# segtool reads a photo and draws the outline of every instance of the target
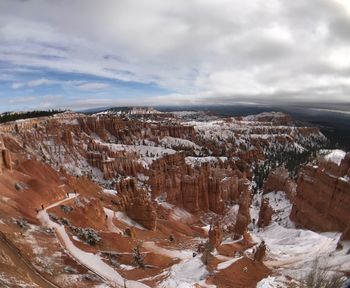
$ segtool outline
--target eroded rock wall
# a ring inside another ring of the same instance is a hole
[[[297,191],[291,215],[291,219],[296,222],[299,226],[318,231],[345,231],[349,224],[350,220],[349,216],[350,198],[350,185],[349,174],[350,160],[349,154],[343,160],[339,166],[332,163],[325,164],[324,162],[320,162],[321,166],[315,166],[309,165],[305,167],[298,180],[297,187]],[[347,174],[339,177],[345,170]]]

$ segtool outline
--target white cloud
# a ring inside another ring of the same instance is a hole
[[[27,82],[16,82],[11,85],[12,89],[17,89],[25,87],[29,87],[31,88],[40,86],[45,85],[50,85],[58,83],[59,82],[55,80],[51,80],[44,78],[41,78],[37,79],[31,80]]]
[[[16,83],[14,83],[11,85],[12,89],[16,89],[20,88],[24,86],[24,83],[14,82]]]
[[[96,82],[87,82],[85,83],[79,84],[76,86],[78,89],[85,90],[96,90],[105,89],[110,87],[110,85],[106,83]]]
[[[45,85],[50,85],[56,83],[56,81],[47,79],[45,78],[39,78],[41,79],[37,79],[29,81],[27,84],[28,87],[35,87]]]
[[[35,96],[20,96],[22,97],[18,97],[8,100],[8,104],[12,105],[16,105],[21,104],[33,102],[37,100],[38,98]]]
[[[349,1],[319,0],[316,4],[307,0],[284,1],[280,0],[208,0],[148,1],[126,0],[81,0],[71,1],[67,0],[55,1],[38,0],[24,1],[2,0],[0,4],[0,60],[18,68],[48,69],[64,73],[73,72],[114,79],[147,83],[151,82],[175,92],[168,102],[188,102],[188,95],[192,95],[192,103],[219,97],[227,101],[244,98],[274,99],[279,92],[285,98],[318,101],[330,99],[330,91],[338,91],[331,96],[333,101],[345,101],[350,89],[343,75],[350,66],[349,58],[350,14],[346,8]],[[24,83],[13,80],[12,89],[54,84],[54,80],[43,78]],[[78,89],[90,91],[108,89],[113,85],[100,82],[75,83]]]

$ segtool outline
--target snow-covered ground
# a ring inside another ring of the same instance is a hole
[[[274,191],[276,192],[272,192],[265,194],[263,198],[269,200],[269,205],[275,212],[272,216],[272,221],[275,222],[279,223],[281,226],[286,227],[293,228],[295,227],[294,223],[290,220],[289,216],[291,212],[292,208],[292,204],[284,191]]]
[[[269,276],[266,278],[265,278],[258,282],[256,288],[278,288],[289,287],[286,285],[291,284],[294,282],[294,281],[283,276],[279,275],[280,276]],[[296,287],[298,287],[297,285]]]
[[[129,226],[130,226],[143,230],[145,230],[145,228],[135,221],[129,217],[126,213],[119,211],[115,212],[114,213],[114,217],[125,224]]]
[[[346,154],[346,152],[342,150],[336,149],[334,150],[330,150],[324,157],[326,160],[334,163],[338,165],[339,166],[344,158]]]
[[[99,145],[108,147],[109,150],[114,151],[121,151],[130,152],[128,153],[134,152],[138,154],[141,158],[140,161],[146,169],[149,165],[151,165],[154,160],[158,159],[167,155],[175,154],[176,152],[175,150],[167,148],[155,146],[141,145],[134,145],[116,144],[106,143],[99,140],[93,140],[99,144]]]
[[[112,210],[104,207],[104,211],[108,217],[107,218],[107,224],[109,231],[117,233],[124,233],[119,228],[114,225],[113,220],[115,217],[115,211]]]
[[[183,222],[181,223],[186,223],[190,222],[193,218],[193,215],[189,212],[182,208],[180,208],[174,205],[167,202],[159,202],[158,204],[162,206],[164,208],[168,210],[170,210],[169,217],[170,218],[176,221]]]
[[[259,232],[253,234],[255,241],[259,242],[264,240],[268,249],[267,257],[265,263],[268,267],[273,268],[284,275],[297,279],[302,279],[314,266],[317,260],[322,264],[325,269],[333,271],[345,271],[350,269],[350,255],[346,254],[349,249],[336,250],[337,245],[340,237],[340,233],[318,233],[308,230],[289,228],[285,228],[275,222]],[[346,243],[345,246],[350,246],[350,243]]]
[[[300,229],[296,229],[294,224],[289,218],[290,213],[292,208],[292,204],[286,196],[285,192],[281,191],[267,193],[266,195],[256,194],[254,197],[253,204],[250,210],[252,218],[258,219],[258,214],[262,197],[269,199],[269,203],[275,212],[272,217],[272,224],[263,229],[259,229],[251,225],[251,233],[254,241],[258,243],[264,240],[267,246],[267,256],[264,262],[266,266],[272,268],[275,272],[279,273],[283,276],[288,276],[301,281],[315,266],[316,261],[322,264],[322,267],[329,271],[346,271],[350,270],[350,254],[347,255],[350,245],[350,241],[343,242],[344,249],[336,250],[337,245],[340,237],[340,233],[319,233],[308,230]],[[279,277],[271,277],[260,281],[257,287],[262,288],[273,287],[283,287],[283,278]]]
[[[201,281],[205,280],[208,275],[208,271],[200,258],[200,256],[196,256],[196,257],[182,261],[178,264],[172,266],[169,271],[167,279],[157,287],[164,288],[192,288],[197,283]]]
[[[108,194],[114,196],[118,194],[118,192],[116,190],[112,189],[103,189],[103,191],[102,189],[103,193]]]
[[[175,148],[182,147],[192,149],[196,151],[200,151],[201,149],[201,147],[191,141],[184,139],[167,136],[167,137],[162,138],[160,142],[160,145],[165,147],[168,148]]]
[[[196,166],[200,166],[204,163],[219,163],[219,161],[224,162],[228,160],[228,158],[226,157],[214,157],[210,156],[204,157],[193,157],[189,156],[185,158],[185,160],[186,164],[192,166],[192,167]]]
[[[237,261],[243,258],[244,257],[235,257],[231,259],[224,262],[222,262],[219,264],[218,264],[217,268],[218,270],[222,270],[227,268]]]
[[[143,247],[150,251],[155,253],[173,258],[176,258],[184,260],[184,259],[188,259],[192,258],[193,254],[194,251],[190,250],[178,250],[168,249],[161,247],[154,243],[155,242],[149,241],[151,242],[145,242],[143,243]]]

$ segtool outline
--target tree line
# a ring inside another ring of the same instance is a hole
[[[0,114],[0,123],[4,123],[23,119],[26,119],[39,117],[50,116],[61,113],[65,112],[65,110],[57,109],[59,110],[53,109],[49,109],[51,110],[37,110],[25,112],[7,112]]]

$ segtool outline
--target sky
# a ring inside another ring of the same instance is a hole
[[[248,0],[51,0],[0,0],[0,111],[10,111],[59,108],[80,109],[95,107],[141,105],[191,105],[202,104],[269,103],[287,105],[294,103],[337,104],[350,107],[350,0]]]

